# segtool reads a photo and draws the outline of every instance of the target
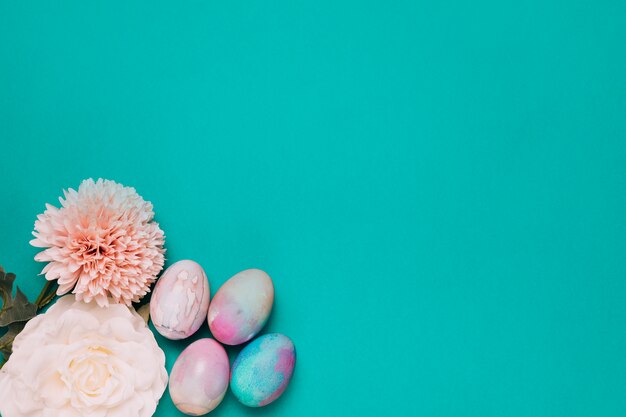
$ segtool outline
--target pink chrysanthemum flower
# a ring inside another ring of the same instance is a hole
[[[36,247],[47,248],[36,255],[35,260],[48,263],[42,272],[48,280],[58,280],[58,296],[72,291],[78,300],[89,302],[94,300],[101,306],[108,306],[110,301],[129,305],[140,300],[149,290],[164,265],[164,233],[153,220],[154,214],[152,204],[143,200],[133,188],[124,186],[113,181],[87,179],[82,182],[77,191],[70,189],[64,192],[65,199],[60,198],[61,209],[46,203],[46,211],[38,217],[33,234],[36,238],[29,242]]]

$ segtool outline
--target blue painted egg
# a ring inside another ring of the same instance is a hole
[[[277,333],[262,335],[248,344],[238,355],[233,365],[232,369],[230,386],[234,395],[242,404],[252,407],[258,407],[266,405],[276,400],[286,389],[291,379],[295,367],[296,353],[294,344],[288,337]]]

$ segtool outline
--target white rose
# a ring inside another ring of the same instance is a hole
[[[164,353],[158,346],[152,333],[138,314],[124,305],[112,304],[107,308],[103,308],[94,303],[88,304],[75,300],[74,296],[66,296],[61,298],[45,313],[30,320],[14,342],[12,355],[0,372],[0,414],[5,417],[147,417],[153,414],[167,384]]]

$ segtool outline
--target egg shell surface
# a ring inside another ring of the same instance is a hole
[[[236,398],[243,404],[252,407],[259,407],[269,404],[277,399],[286,389],[293,374],[296,358],[296,351],[293,342],[285,335],[274,333],[261,336],[248,344],[239,354],[233,364],[230,383],[231,389]]]
[[[166,338],[175,340],[187,338],[196,332],[203,323],[206,317],[210,300],[210,286],[206,275],[202,267],[196,262],[189,260],[181,260],[170,266],[157,281],[150,303],[150,313],[152,321],[157,331]]]
[[[263,327],[267,321],[272,309],[274,298],[274,287],[271,279],[267,273],[258,269],[249,269],[238,273],[225,282],[215,295],[209,308],[208,315],[208,323],[214,337],[221,342],[228,345],[236,345],[241,344],[253,338]]]
[[[172,368],[169,383],[169,392],[173,402],[178,410],[186,414],[195,416],[205,414],[211,411],[220,404],[228,387],[229,379],[229,362],[227,354],[223,347],[213,339],[205,338],[196,341],[189,345],[178,357]]]

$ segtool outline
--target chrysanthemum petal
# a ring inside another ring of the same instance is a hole
[[[60,209],[47,203],[45,212],[37,217],[31,245],[46,249],[34,256],[37,261],[50,262],[42,272],[48,280],[57,279],[60,286],[58,292],[63,293],[73,290],[77,298],[89,302],[95,300],[99,305],[106,306],[110,301],[127,304],[136,301],[148,291],[164,264],[164,234],[153,218],[152,204],[142,199],[132,187],[126,187],[113,181],[88,179],[83,181],[77,190],[67,188],[60,199]]]

